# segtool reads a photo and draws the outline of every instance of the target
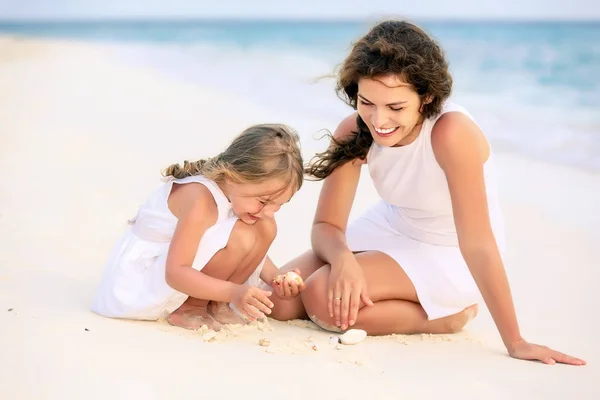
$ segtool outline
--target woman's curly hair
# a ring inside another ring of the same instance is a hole
[[[405,21],[389,20],[378,24],[354,44],[349,54],[339,69],[336,91],[339,97],[354,109],[357,108],[358,81],[362,78],[373,78],[394,75],[400,76],[405,82],[410,84],[420,97],[422,105],[420,111],[424,118],[434,117],[440,113],[444,102],[451,94],[453,80],[449,72],[449,67],[442,48],[424,30],[413,24]],[[358,115],[357,120],[358,131],[343,140],[337,140],[331,135],[332,144],[325,152],[319,153],[311,160],[305,171],[308,175],[318,180],[326,178],[338,167],[355,159],[365,159],[373,140],[368,128]]]

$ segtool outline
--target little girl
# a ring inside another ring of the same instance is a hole
[[[139,210],[131,226],[118,242],[109,258],[100,287],[92,307],[93,312],[107,317],[146,320],[156,320],[166,315],[170,324],[195,330],[206,324],[210,329],[219,330],[222,323],[242,322],[229,306],[249,320],[263,318],[272,312],[271,292],[259,289],[260,279],[272,286],[279,298],[296,297],[305,285],[278,275],[279,271],[266,254],[276,235],[274,213],[300,189],[303,181],[303,163],[297,134],[284,125],[265,124],[250,127],[236,137],[225,151],[213,158],[190,163],[186,161],[183,166],[175,164],[166,169],[167,182],[150,196]]]

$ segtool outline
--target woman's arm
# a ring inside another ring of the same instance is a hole
[[[489,148],[477,126],[461,113],[450,113],[442,116],[436,124],[432,132],[432,144],[437,161],[446,174],[452,202],[454,216],[461,252],[474,278],[478,285],[494,319],[504,342],[508,346],[521,338],[506,275],[490,222],[484,177],[484,164],[489,156]]]
[[[207,229],[216,223],[218,213],[216,204],[213,197],[208,188],[201,184],[189,183],[181,186],[172,191],[169,201],[169,207],[176,217],[178,221],[169,249],[166,262],[166,281],[172,288],[195,298],[206,299],[222,302],[230,302],[234,295],[235,290],[239,285],[211,277],[191,268],[201,239]]]
[[[529,344],[521,337],[508,280],[492,229],[489,215],[484,176],[484,165],[490,154],[489,146],[483,134],[474,122],[462,113],[448,113],[439,118],[432,132],[432,144],[434,153],[439,164],[446,174],[451,197],[460,250],[478,286],[506,347],[511,355],[517,358],[537,359],[550,363],[558,362],[577,363],[581,361],[546,348]]]
[[[363,162],[359,159],[340,166],[324,180],[321,190],[313,223],[311,238],[312,249],[319,258],[326,261],[330,264],[340,264],[340,260],[352,255],[346,244],[345,233],[350,212],[353,204]],[[357,129],[356,122],[356,112],[343,120],[334,133],[334,139],[344,139]]]
[[[321,189],[312,229],[311,239],[312,249],[318,257],[332,265],[339,265],[345,258],[353,256],[346,243],[345,233],[348,221],[360,175],[360,164],[356,162],[350,162],[338,168],[325,179]]]
[[[325,179],[320,194],[313,224],[311,239],[312,249],[319,258],[327,262],[331,267],[330,281],[328,293],[329,315],[339,321],[342,329],[355,324],[361,299],[366,305],[372,305],[367,293],[363,272],[346,243],[345,233],[349,216],[355,196],[360,176],[361,167],[364,162],[357,159],[340,166]],[[345,138],[357,129],[356,124],[356,113],[342,121],[334,133],[334,138],[339,139]]]

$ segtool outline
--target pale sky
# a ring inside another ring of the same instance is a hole
[[[318,18],[333,19],[396,16],[411,18],[461,19],[474,18],[515,19],[593,19],[600,20],[600,5],[598,0],[423,0],[406,1],[398,0],[216,0],[0,0],[0,19],[56,18],[60,19],[87,18],[175,17],[198,18],[225,17],[248,18]]]

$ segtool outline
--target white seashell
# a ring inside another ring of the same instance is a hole
[[[302,284],[303,280],[300,275],[292,271],[286,272],[288,273],[277,275],[273,280],[273,282],[277,284],[282,284],[284,280],[288,282],[294,282],[298,285]]]
[[[303,281],[300,275],[292,271],[290,271],[285,274],[285,279],[289,282],[295,281],[296,284],[300,285]]]
[[[335,345],[339,344],[340,340],[339,337],[335,336],[330,336],[329,339],[329,344],[334,345]]]
[[[339,338],[342,344],[348,345],[352,345],[357,343],[361,341],[366,338],[367,334],[366,331],[359,329],[350,329],[343,334],[339,336]]]

